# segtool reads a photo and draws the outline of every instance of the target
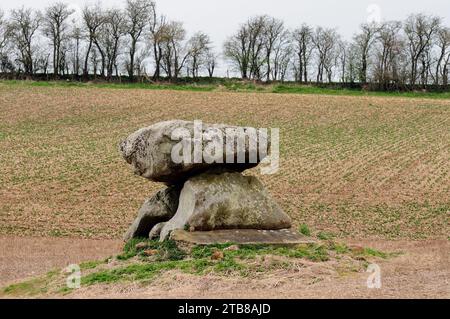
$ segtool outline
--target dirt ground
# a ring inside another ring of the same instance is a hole
[[[384,260],[377,261],[381,271],[381,289],[367,289],[368,272],[336,274],[329,265],[318,263],[306,262],[296,271],[279,271],[258,277],[243,278],[239,277],[232,278],[214,275],[199,276],[186,274],[176,271],[168,272],[155,281],[146,285],[135,283],[128,284],[92,286],[80,289],[65,297],[72,298],[450,298],[450,242],[442,240],[412,241],[360,240],[344,240],[348,245],[361,245],[392,252],[402,252],[399,256]],[[14,282],[21,278],[42,274],[50,270],[63,267],[69,264],[88,260],[105,258],[120,251],[121,242],[112,240],[96,240],[6,237],[0,237],[0,286]]]
[[[29,277],[40,275],[56,268],[62,268],[71,264],[75,264],[84,261],[95,260],[105,258],[115,254],[121,250],[122,242],[117,240],[96,240],[61,238],[42,238],[26,237],[0,236],[0,286]]]

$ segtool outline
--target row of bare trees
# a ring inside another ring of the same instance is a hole
[[[211,41],[208,35],[202,32],[195,33],[190,39],[186,39],[186,31],[181,22],[168,20],[165,16],[157,13],[155,2],[148,0],[126,0],[125,9],[113,8],[105,9],[100,3],[84,7],[79,18],[75,18],[76,13],[65,3],[59,2],[50,5],[42,12],[24,7],[11,10],[8,18],[0,10],[0,72],[22,75],[50,74],[55,77],[68,75],[85,76],[94,75],[110,79],[125,71],[131,81],[137,76],[151,76],[157,79],[163,75],[171,79],[176,79],[184,72],[197,78],[202,70],[213,76],[217,57],[213,51]],[[149,75],[146,69],[150,58],[153,63],[153,74]]]
[[[93,75],[110,80],[125,73],[132,82],[137,77],[158,79],[162,77],[175,80],[182,76],[197,78],[205,74],[213,78],[219,56],[215,53],[209,36],[202,32],[195,33],[189,38],[181,22],[169,20],[166,16],[158,13],[155,2],[151,0],[126,0],[124,8],[105,8],[100,3],[84,7],[81,13],[76,13],[65,3],[57,2],[50,5],[42,12],[24,7],[11,10],[7,16],[0,9],[0,72],[16,76],[42,74],[55,77],[72,75],[87,78]],[[283,21],[266,15],[253,17],[239,27],[237,31],[224,42],[222,56],[233,69],[244,79],[263,81],[281,81],[294,80],[301,83],[313,82],[374,83],[385,89],[408,85],[448,85],[450,58],[450,30],[439,17],[421,14],[413,14],[404,21],[392,21],[362,24],[357,32],[350,41],[344,40],[335,28],[314,27],[304,24],[293,30],[286,27]]]
[[[429,85],[448,85],[450,54],[450,29],[443,25],[440,18],[421,14],[408,16],[405,22],[393,21],[363,24],[350,42],[343,40],[334,28],[312,27],[305,24],[295,30],[288,30],[282,21],[269,16],[259,16],[251,18],[238,29],[224,44],[224,54],[245,79],[251,79],[273,81],[284,81],[290,76],[296,81],[302,82],[314,81],[318,82],[369,83],[376,83],[386,88],[396,85]]]

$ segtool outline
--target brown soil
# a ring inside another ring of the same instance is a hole
[[[20,237],[0,236],[0,286],[29,277],[40,275],[54,269],[62,268],[71,264],[76,264],[85,261],[102,259],[116,254],[121,250],[122,242],[115,240],[94,240],[67,238],[26,238]]]

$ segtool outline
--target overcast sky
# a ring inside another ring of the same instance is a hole
[[[203,31],[209,34],[219,52],[225,39],[236,30],[240,23],[244,22],[250,16],[262,14],[267,14],[284,20],[287,26],[296,27],[304,23],[312,25],[320,25],[326,27],[337,27],[344,38],[349,40],[360,24],[368,19],[395,20],[402,20],[411,13],[423,12],[438,15],[443,18],[446,25],[450,25],[450,0],[334,0],[198,0],[156,0],[158,11],[173,20],[183,21],[189,35],[197,31]],[[6,11],[23,5],[39,9],[44,8],[54,0],[0,0],[0,8]],[[82,8],[85,3],[95,3],[95,0],[59,0],[69,4],[78,9]],[[106,6],[124,6],[124,0],[106,0],[101,2]]]

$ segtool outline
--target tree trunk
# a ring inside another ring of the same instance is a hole
[[[134,61],[136,46],[136,41],[133,39],[132,39],[130,51],[129,56],[130,54],[130,63],[128,72],[130,81],[133,82],[134,80]]]
[[[86,79],[88,78],[88,63],[91,47],[92,49],[92,39],[90,39],[88,47],[86,54],[84,63],[84,67],[83,74]]]

